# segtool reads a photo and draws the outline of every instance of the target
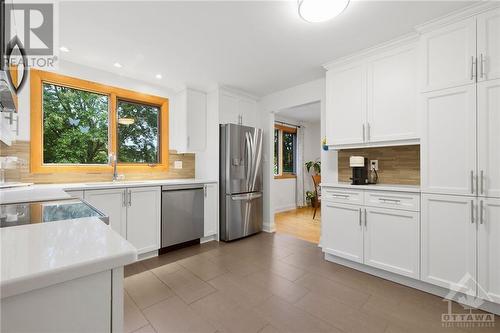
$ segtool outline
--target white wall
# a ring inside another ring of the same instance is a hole
[[[286,178],[284,179],[275,179],[273,183],[272,190],[272,195],[274,207],[274,213],[295,209],[296,207],[296,178]]]
[[[321,159],[321,122],[320,121],[312,123],[311,122],[302,124],[304,131],[304,163],[311,160],[313,161]],[[313,191],[314,187],[310,173],[304,168],[304,195],[308,191]]]

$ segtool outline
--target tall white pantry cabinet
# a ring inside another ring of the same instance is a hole
[[[421,178],[422,196],[421,219],[421,280],[470,295],[481,297],[493,302],[500,303],[500,195],[500,8],[496,8],[429,31],[423,31],[419,44],[422,66],[421,81],[423,129],[421,143]]]

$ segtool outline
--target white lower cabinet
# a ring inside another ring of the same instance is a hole
[[[125,238],[138,249],[138,255],[159,249],[160,245],[161,200],[161,191],[160,187],[138,187],[134,188],[102,189],[92,190],[85,190],[85,200],[108,216],[111,228]]]
[[[321,236],[323,251],[339,257],[362,263],[363,261],[363,239],[362,216],[362,206],[333,203],[324,203],[322,213],[322,234]]]
[[[161,191],[160,187],[142,187],[136,188],[128,189],[127,199],[129,200],[127,208],[127,226],[126,239],[137,248],[139,254],[157,250],[160,248],[160,232],[161,210]]]
[[[418,279],[419,277],[419,213],[400,210],[367,207],[365,215],[364,248],[364,263],[368,265],[402,275]]]
[[[478,244],[478,294],[480,297],[493,302],[500,303],[500,212],[500,199],[493,199],[489,198],[485,199],[479,198],[479,205]]]
[[[204,205],[204,236],[206,237],[218,234],[218,206],[218,183],[212,184],[206,184],[204,187],[205,194]]]
[[[422,215],[421,226],[422,230],[421,259],[422,280],[429,283],[471,295],[476,296],[476,228],[477,218],[475,209],[476,205],[476,197],[422,194]]]

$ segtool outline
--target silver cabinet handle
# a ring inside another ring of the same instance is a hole
[[[132,194],[131,190],[128,190],[128,205],[131,206],[132,202]]]
[[[470,179],[471,193],[474,194],[474,173],[472,169],[470,172]]]
[[[483,78],[485,75],[484,68],[485,58],[481,52],[480,57],[480,78]]]
[[[471,223],[474,224],[474,201],[472,200],[470,200],[471,208]]]
[[[483,194],[484,194],[484,172],[482,169],[480,172],[480,193]]]
[[[359,208],[359,225],[361,228],[362,224],[362,210],[363,209]]]
[[[400,200],[394,199],[390,199],[380,198],[379,200],[385,203],[389,203],[398,204],[402,201]]]
[[[333,193],[332,197],[337,198],[341,198],[345,199],[349,197],[348,195],[334,194]]]
[[[204,196],[206,199],[207,195],[207,185],[204,185]]]
[[[479,223],[482,224],[483,224],[483,204],[484,206],[483,200],[480,200],[479,207]]]
[[[370,141],[371,133],[371,127],[369,121],[367,124],[367,141]]]
[[[364,216],[365,222],[364,220],[365,226],[366,229],[367,227],[367,211],[365,207],[364,212]]]
[[[126,207],[127,205],[126,199],[127,191],[125,190],[123,191],[122,192],[122,201],[123,207]]]
[[[471,56],[471,65],[470,80],[474,80],[475,76],[475,70],[476,64],[475,57],[473,56]]]
[[[366,140],[365,135],[365,124],[362,124],[363,138],[363,142],[367,141]]]

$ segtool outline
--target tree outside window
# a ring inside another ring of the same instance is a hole
[[[296,128],[293,128],[280,125],[275,125],[274,136],[274,172],[275,178],[290,178],[295,177],[296,171],[296,159],[297,139]]]

